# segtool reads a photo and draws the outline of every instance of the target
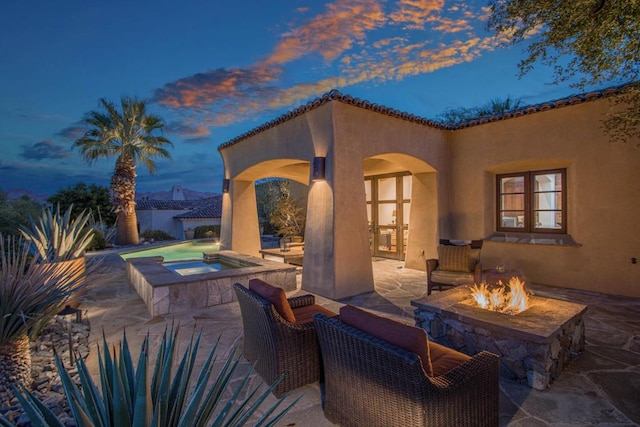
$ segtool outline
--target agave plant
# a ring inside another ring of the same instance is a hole
[[[42,215],[37,221],[31,218],[30,228],[22,227],[20,231],[23,237],[32,244],[35,251],[42,260],[50,262],[64,261],[79,258],[93,239],[94,230],[87,225],[91,215],[84,211],[76,217],[72,219],[71,214],[73,206],[69,207],[63,215],[60,214],[60,205],[55,210],[51,207],[43,210]]]
[[[31,259],[28,246],[23,240],[10,237],[6,240],[0,235],[0,402],[9,402],[12,397],[11,384],[28,384],[31,379],[31,363],[29,345],[29,339],[34,337],[42,326],[62,309],[69,301],[73,293],[84,286],[84,278],[85,266],[74,263],[64,263],[58,264],[38,262],[38,257]]]
[[[260,385],[250,390],[243,400],[239,396],[247,387],[251,371],[245,374],[234,388],[231,384],[241,359],[235,347],[215,377],[210,381],[216,359],[217,342],[213,347],[194,381],[196,356],[198,351],[201,335],[192,334],[190,343],[179,362],[175,364],[177,330],[172,325],[170,329],[165,329],[161,344],[158,349],[150,381],[148,376],[149,354],[149,335],[143,340],[135,371],[125,332],[121,343],[111,353],[103,335],[103,351],[98,350],[100,387],[93,380],[83,359],[77,358],[76,365],[80,382],[80,389],[71,379],[56,353],[56,362],[70,410],[78,426],[195,426],[242,426],[250,421],[257,426],[272,426],[286,414],[299,398],[277,412],[286,395],[268,408],[258,420],[250,420],[278,382],[260,392]],[[49,409],[24,387],[16,391],[19,400],[34,427],[64,426]],[[0,425],[11,426],[8,421],[0,418]],[[229,396],[224,393],[231,388]]]

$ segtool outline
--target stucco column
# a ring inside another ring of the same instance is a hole
[[[302,284],[302,289],[332,298],[333,292],[333,285],[335,278],[334,260],[333,211],[333,191],[327,181],[319,181],[310,183],[307,199],[307,210],[305,232],[305,243]]]
[[[425,259],[437,258],[437,248],[439,240],[438,200],[436,172],[430,173],[417,173],[412,176],[411,208],[409,224],[407,251],[405,258],[405,267],[418,270],[426,270]]]
[[[259,256],[260,244],[260,238],[255,191],[253,182],[232,180],[229,194],[223,195],[223,212],[221,236],[221,248],[256,256]]]
[[[367,220],[365,195],[363,179],[364,175],[361,161],[355,163],[346,159],[337,163],[331,154],[326,159],[326,181],[311,183],[309,195],[307,215],[307,227],[305,235],[305,254],[302,283],[302,289],[333,299],[337,299],[373,291],[374,287]]]

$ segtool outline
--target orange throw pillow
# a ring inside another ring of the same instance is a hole
[[[296,319],[293,311],[286,297],[286,295],[283,289],[269,284],[259,279],[251,279],[249,282],[249,289],[259,295],[266,300],[273,304],[279,315],[289,322],[295,323]]]
[[[419,356],[421,360],[423,368],[428,376],[433,376],[433,371],[429,354],[429,344],[428,337],[424,329],[409,325],[403,324],[393,320],[381,317],[351,305],[346,305],[340,309],[340,321],[365,332],[389,343]]]

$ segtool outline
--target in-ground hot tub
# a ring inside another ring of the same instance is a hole
[[[296,267],[232,251],[219,251],[197,260],[182,261],[178,263],[165,263],[162,256],[133,258],[127,260],[127,273],[129,281],[144,301],[152,316],[164,315],[181,312],[192,309],[218,305],[237,300],[231,286],[236,282],[248,286],[249,279],[258,278],[288,291],[296,289]]]

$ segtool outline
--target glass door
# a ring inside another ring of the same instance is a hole
[[[371,250],[372,256],[396,259],[404,259],[406,248],[410,207],[411,181],[411,174],[395,174],[370,177],[365,179],[365,189],[367,200],[367,209]]]

